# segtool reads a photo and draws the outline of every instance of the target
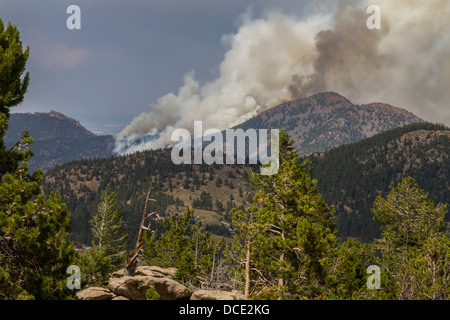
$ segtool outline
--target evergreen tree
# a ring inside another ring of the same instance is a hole
[[[450,245],[449,236],[443,231],[446,212],[449,204],[435,204],[424,191],[420,189],[414,179],[407,177],[393,189],[385,198],[378,196],[375,201],[372,211],[375,221],[381,223],[382,237],[375,243],[382,254],[383,291],[392,299],[450,299],[450,284],[448,280],[450,275],[449,259]]]
[[[245,257],[241,257],[243,250],[237,250],[237,259],[250,261],[257,278],[258,287],[251,289],[256,292],[255,297],[287,299],[298,298],[315,298],[320,296],[323,287],[327,280],[326,265],[329,248],[335,246],[333,212],[323,201],[317,189],[315,181],[311,179],[309,166],[310,162],[306,160],[299,164],[299,159],[292,147],[293,142],[282,129],[280,133],[280,166],[277,174],[270,176],[262,176],[250,171],[250,180],[254,187],[258,189],[253,199],[255,204],[250,206],[247,210],[247,214],[237,211],[234,218],[234,225],[243,232],[250,225],[254,225],[260,237],[254,242],[258,249],[248,248],[249,239],[254,239],[250,235],[238,235],[235,239],[235,246],[246,247]],[[246,216],[251,219],[246,221]]]
[[[232,222],[235,233],[233,242],[225,252],[229,262],[233,265],[232,277],[243,284],[244,296],[246,300],[250,297],[252,282],[259,277],[258,271],[254,267],[255,252],[259,250],[258,244],[262,243],[261,237],[263,234],[264,229],[262,225],[257,223],[257,218],[252,211],[247,212],[233,208],[229,213],[232,218]]]
[[[412,248],[406,262],[411,266],[410,273],[410,277],[413,281],[411,283],[411,290],[414,294],[411,298],[431,300],[450,300],[450,286],[449,282],[450,276],[450,239],[448,235],[441,234],[425,239],[422,248]]]
[[[104,251],[97,246],[93,246],[89,248],[84,248],[82,253],[79,254],[76,263],[80,267],[81,279],[81,288],[92,286],[106,286],[111,275],[112,268],[111,267],[111,258],[106,255]]]
[[[217,213],[222,214],[224,210],[223,204],[220,200],[216,199],[215,201],[216,211]]]
[[[196,190],[199,190],[200,186],[200,180],[197,174],[195,173],[194,172],[193,181],[193,185],[194,185]]]
[[[190,180],[187,174],[186,173],[185,179],[183,183],[183,188],[185,189],[189,189],[190,187]]]
[[[173,192],[174,186],[173,188],[172,180],[170,177],[168,183],[168,188],[170,192]]]
[[[93,234],[93,245],[96,246],[111,258],[112,267],[117,268],[121,266],[125,258],[128,236],[123,225],[123,217],[118,208],[117,207],[117,197],[116,193],[111,191],[109,184],[106,189],[102,191],[100,202],[98,206],[98,212],[90,222],[92,227],[91,229]]]
[[[102,191],[97,213],[90,222],[93,236],[92,246],[89,248],[84,248],[83,252],[79,255],[78,264],[80,266],[82,277],[82,284],[100,286],[106,285],[112,272],[117,270],[122,267],[125,260],[126,254],[127,240],[128,236],[122,223],[123,217],[120,213],[117,207],[117,198],[116,193],[111,191],[109,184],[106,189]]]
[[[17,167],[19,161],[23,160],[20,154],[14,150],[10,150],[6,149],[3,139],[8,127],[8,121],[10,113],[10,108],[15,106],[22,102],[25,94],[28,88],[29,80],[29,74],[27,73],[23,76],[29,54],[29,47],[23,50],[18,29],[9,22],[6,28],[0,18],[0,177],[9,172],[13,172]]]
[[[407,177],[400,183],[387,195],[386,199],[380,196],[376,198],[372,211],[374,220],[380,224],[383,232],[383,238],[404,247],[418,245],[422,244],[425,239],[436,235],[442,231],[445,224],[445,216],[447,212],[448,205],[440,203],[436,206],[427,193],[420,189],[413,178]]]
[[[26,131],[20,140],[13,148],[6,150],[3,139],[8,126],[9,109],[22,101],[30,79],[28,73],[22,78],[29,50],[23,51],[19,33],[16,27],[9,24],[6,29],[0,19],[0,299],[61,299],[74,297],[74,292],[68,289],[66,283],[68,276],[66,269],[72,264],[75,254],[73,245],[66,242],[71,223],[69,213],[58,192],[52,193],[46,198],[40,191],[39,186],[44,172],[40,168],[31,176],[28,171],[28,161],[32,155],[29,146],[33,140]]]
[[[334,250],[330,258],[330,263],[328,267],[330,277],[327,288],[324,288],[324,297],[330,299],[381,299],[386,296],[379,295],[379,290],[367,289],[367,281],[369,274],[367,274],[367,268],[371,265],[377,264],[375,253],[375,247],[371,244],[360,243],[355,239],[349,238],[337,247]]]
[[[172,216],[161,221],[161,225],[164,230],[160,237],[156,231],[151,234],[146,234],[143,257],[149,265],[157,265],[163,267],[173,267],[177,268],[176,279],[188,284],[198,285],[198,276],[206,277],[212,271],[214,254],[218,253],[217,248],[223,245],[223,240],[216,243],[209,233],[204,231],[202,225],[201,220],[193,218],[194,211],[186,207],[186,213],[178,217]]]

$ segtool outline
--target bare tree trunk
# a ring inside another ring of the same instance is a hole
[[[249,296],[250,284],[250,259],[251,247],[251,243],[249,240],[247,243],[246,259],[245,266],[245,285],[244,296],[245,300],[248,300]]]
[[[195,259],[194,263],[195,267],[197,267],[198,259],[198,244],[199,230],[197,230],[196,234],[196,238],[195,253]],[[200,226],[199,227],[200,229]]]
[[[210,280],[210,284],[213,283],[214,279],[214,271],[215,267],[216,253],[216,248],[214,248],[213,257],[212,267]]]
[[[133,255],[129,261],[124,269],[124,276],[134,276],[137,264],[137,260],[142,246],[144,232],[146,229],[145,224],[150,215],[148,212],[149,205],[153,184],[152,180],[149,191],[147,195],[145,206],[138,235],[134,251],[132,251]]]
[[[281,276],[278,281],[278,285],[279,289],[283,289],[281,288],[285,285],[283,277]],[[283,248],[282,251],[280,255],[280,261],[283,262],[285,261],[285,253]],[[282,230],[281,235],[283,242],[285,239],[285,237],[284,230]]]

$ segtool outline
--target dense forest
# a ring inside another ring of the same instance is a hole
[[[398,128],[352,144],[341,146],[317,156],[311,157],[313,170],[313,177],[317,179],[319,189],[327,203],[336,209],[336,221],[338,226],[340,238],[355,237],[361,240],[370,241],[380,236],[379,225],[373,221],[370,210],[376,197],[380,194],[384,195],[404,177],[409,176],[413,177],[420,186],[424,188],[435,202],[448,202],[450,198],[450,154],[450,130],[444,126],[427,123],[419,123]]]
[[[233,207],[242,208],[251,199],[251,195],[247,172],[252,167],[247,165],[175,165],[171,160],[171,151],[167,149],[140,152],[130,155],[101,159],[81,160],[65,163],[46,173],[42,186],[45,195],[52,190],[59,190],[68,208],[72,213],[72,226],[71,239],[83,243],[89,243],[92,239],[88,222],[96,212],[97,206],[100,199],[100,191],[110,186],[111,190],[117,193],[117,201],[125,218],[124,222],[130,234],[131,240],[136,237],[144,205],[146,194],[152,179],[155,179],[153,197],[156,201],[153,205],[153,209],[163,215],[180,214],[184,213],[185,206],[189,206],[199,212],[204,212],[204,219],[208,229],[220,235],[229,235],[229,229],[220,221],[231,222],[228,213]]]

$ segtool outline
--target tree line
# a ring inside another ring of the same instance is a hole
[[[436,202],[446,202],[450,199],[449,170],[450,130],[445,126],[428,123],[416,123],[385,132],[359,142],[339,147],[325,152],[323,156],[315,157],[310,157],[313,169],[312,175],[318,182],[318,187],[326,202],[336,209],[335,219],[338,227],[338,236],[342,240],[352,236],[362,241],[370,242],[381,235],[380,227],[372,218],[370,209],[379,193],[386,194],[405,177],[410,176],[423,188],[427,190],[431,198]],[[448,216],[445,221],[450,221]]]

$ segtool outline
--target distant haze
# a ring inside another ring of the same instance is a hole
[[[203,84],[199,82],[193,72],[185,75],[183,84],[177,92],[166,94],[150,105],[150,109],[133,119],[116,138],[116,149],[120,154],[161,147],[170,142],[171,131],[176,128],[192,129],[194,120],[203,120],[205,128],[225,129],[248,119],[262,111],[283,102],[325,91],[336,91],[356,103],[384,102],[407,110],[426,120],[450,124],[450,113],[448,105],[450,98],[450,65],[447,60],[450,55],[450,0],[427,1],[423,0],[354,0],[350,1],[323,1],[311,15],[301,19],[273,10],[260,17],[255,17],[249,12],[242,14],[237,32],[223,36],[222,41],[226,51],[216,78]],[[369,4],[379,5],[381,9],[381,30],[369,30],[366,26],[366,21],[370,14],[365,11]],[[142,139],[154,135],[157,139]]]
[[[109,115],[87,114],[83,114],[79,115],[75,114],[69,114],[69,116],[78,120],[87,129],[97,135],[118,135],[134,117],[127,115]]]

